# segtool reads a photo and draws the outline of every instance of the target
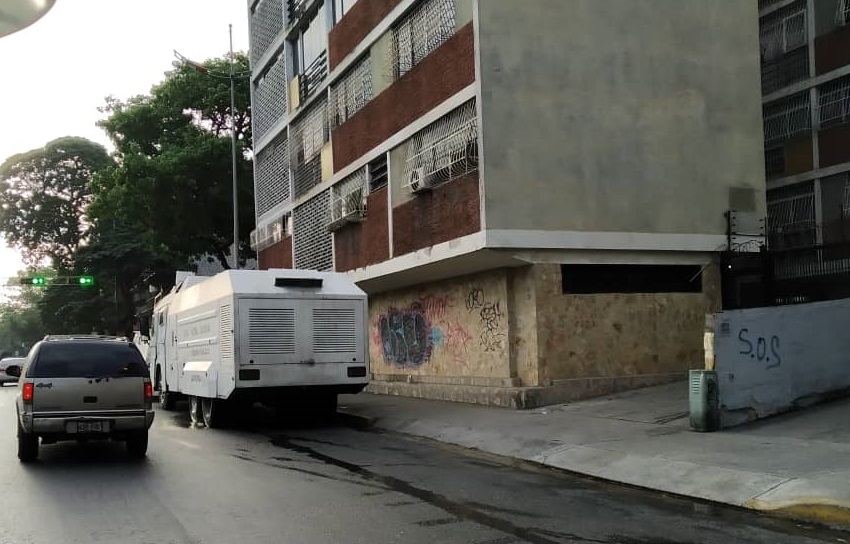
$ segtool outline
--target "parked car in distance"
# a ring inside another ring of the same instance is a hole
[[[18,378],[10,375],[6,374],[6,368],[10,365],[22,366],[27,358],[21,357],[7,357],[0,360],[0,387],[8,383],[18,383]]]
[[[10,364],[6,369],[6,375],[19,378],[19,391],[16,397],[18,456],[23,463],[38,459],[40,439],[42,446],[68,440],[117,440],[125,442],[128,454],[139,459],[147,454],[149,428],[153,424],[152,387],[147,366],[136,346],[125,338],[89,336],[51,336],[36,344],[23,365]]]

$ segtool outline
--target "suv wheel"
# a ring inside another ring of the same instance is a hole
[[[38,436],[33,434],[28,434],[24,432],[19,423],[18,424],[18,457],[21,462],[27,463],[37,460],[39,451],[39,445]]]
[[[129,455],[134,458],[142,458],[146,456],[148,445],[148,431],[139,431],[129,436],[126,441],[126,448]]]

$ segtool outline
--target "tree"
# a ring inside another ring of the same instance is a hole
[[[91,217],[102,217],[110,210],[120,210],[120,215],[138,232],[150,233],[149,247],[192,258],[214,255],[226,269],[230,267],[227,258],[232,241],[232,192],[230,126],[234,127],[238,140],[237,173],[239,184],[240,249],[246,250],[254,218],[252,166],[250,158],[250,100],[247,80],[238,82],[235,112],[230,111],[229,80],[216,76],[215,72],[227,73],[229,59],[212,59],[200,68],[185,63],[171,73],[146,96],[139,96],[124,102],[109,98],[104,111],[109,115],[101,124],[116,145],[118,163],[97,177],[95,190],[97,194],[91,208]],[[240,53],[235,59],[237,73],[248,73],[248,58]]]
[[[42,148],[13,156],[0,165],[0,231],[4,232],[9,242],[22,248],[24,258],[30,265],[36,265],[48,258],[56,269],[68,268],[74,253],[86,237],[90,226],[83,211],[91,199],[90,181],[95,173],[110,164],[111,160],[103,146],[83,138],[65,137],[50,142]]]

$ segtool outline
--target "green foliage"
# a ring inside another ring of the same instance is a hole
[[[228,59],[212,59],[201,69],[191,64],[183,64],[152,90],[149,96],[136,97],[126,102],[109,99],[104,111],[110,115],[101,124],[116,145],[118,164],[98,174],[95,181],[95,198],[89,212],[104,229],[112,216],[118,215],[125,225],[145,237],[145,248],[151,251],[165,250],[191,259],[213,254],[227,268],[226,256],[232,243],[232,177],[230,127],[233,121],[238,141],[237,174],[239,189],[240,248],[247,250],[254,217],[252,164],[250,158],[250,98],[247,78],[241,78],[236,84],[235,115],[230,110],[229,80],[215,73],[228,74]],[[241,54],[236,57],[235,72],[248,73],[248,58]]]
[[[85,238],[90,226],[83,211],[91,199],[90,182],[93,174],[111,162],[106,150],[100,145],[83,138],[65,137],[50,142],[44,147],[10,157],[0,167],[0,230],[5,233],[8,241],[22,249],[26,261],[33,265],[49,260],[58,269],[69,266],[75,252]]]
[[[0,168],[0,229],[12,244],[21,248],[31,267],[50,261],[50,270],[31,270],[26,277],[80,276],[92,279],[84,284],[31,286],[21,288],[21,297],[8,305],[0,305],[0,347],[37,339],[46,334],[104,332],[131,334],[139,300],[145,296],[147,283],[169,288],[175,269],[188,269],[193,260],[212,254],[226,267],[232,235],[231,126],[237,138],[237,174],[239,183],[240,249],[246,254],[254,218],[250,107],[247,55],[235,56],[236,87],[234,112],[230,106],[229,59],[211,59],[201,67],[183,63],[147,94],[123,102],[110,97],[102,111],[108,115],[100,124],[115,144],[116,152],[111,158],[101,146],[80,138],[61,138],[42,148],[9,158]]]

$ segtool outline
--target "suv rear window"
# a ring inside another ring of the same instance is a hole
[[[146,365],[138,350],[132,345],[121,343],[105,342],[47,342],[41,345],[36,359],[31,365],[26,377],[33,378],[66,378],[121,377],[147,377]]]

